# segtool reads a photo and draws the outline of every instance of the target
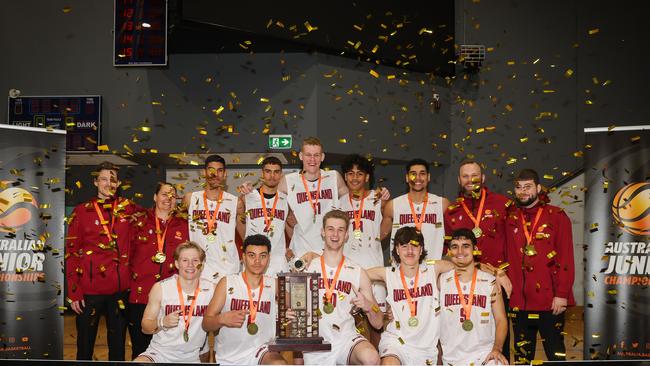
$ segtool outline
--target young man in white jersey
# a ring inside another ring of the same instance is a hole
[[[179,273],[154,284],[149,294],[149,301],[145,309],[141,324],[143,334],[154,334],[146,351],[133,360],[137,362],[152,363],[193,363],[201,361],[208,362],[209,353],[200,354],[200,350],[204,347],[208,336],[201,326],[203,318],[214,292],[214,283],[208,280],[201,279],[201,272],[205,257],[205,253],[200,246],[192,242],[187,242],[178,246],[174,254],[174,261]]]
[[[413,226],[423,234],[427,259],[441,259],[444,243],[444,234],[443,215],[450,202],[444,197],[438,196],[427,191],[430,180],[429,165],[424,159],[412,159],[406,166],[406,182],[409,187],[409,192],[390,201],[383,208],[383,217],[381,225],[381,239],[391,233],[391,251],[396,231],[400,228],[406,226]]]
[[[474,251],[477,250],[476,239],[472,231],[468,229],[459,229],[452,232],[448,255],[457,269],[440,275],[441,321],[441,343],[443,351],[443,363],[455,365],[479,364],[507,364],[508,361],[501,352],[507,332],[507,320],[502,297],[497,292],[495,277],[491,274],[477,270],[474,259]]]
[[[370,281],[365,271],[358,265],[347,259],[343,254],[343,248],[348,238],[349,219],[347,213],[339,210],[333,210],[324,215],[321,234],[325,243],[323,253],[318,260],[312,260],[306,271],[320,273],[321,277],[319,281],[319,308],[321,315],[319,322],[320,335],[331,344],[331,351],[315,352],[303,352],[304,363],[312,365],[317,364],[355,364],[374,365],[379,363],[379,355],[370,342],[356,331],[354,319],[350,312],[357,308],[366,314],[371,325],[376,328],[380,328],[383,323],[383,314],[379,309],[373,297]]]
[[[183,204],[188,210],[189,237],[191,241],[195,242],[203,248],[206,254],[206,262],[202,273],[202,277],[215,281],[225,275],[239,272],[240,266],[240,261],[235,241],[237,197],[225,191],[225,186],[227,177],[225,160],[220,155],[211,155],[206,158],[204,165],[205,189],[201,191],[187,193],[183,199]]]
[[[282,176],[282,162],[277,158],[272,156],[264,159],[261,164],[261,179],[262,185],[257,189],[247,194],[239,196],[237,208],[237,231],[241,238],[246,238],[252,235],[261,234],[267,237],[271,243],[269,265],[266,271],[266,275],[273,276],[279,272],[284,272],[288,271],[286,255],[285,224],[289,213],[286,194],[280,193],[277,189]]]
[[[264,274],[269,264],[270,254],[272,248],[269,239],[265,235],[257,234],[245,238],[243,245],[243,252],[244,272],[228,275],[220,280],[215,291],[215,295],[209,305],[203,321],[203,330],[208,331],[218,331],[216,338],[216,359],[221,364],[234,365],[281,364],[287,363],[278,352],[270,352],[267,345],[275,336],[277,311],[275,296],[276,283],[274,278]]]
[[[285,175],[278,186],[278,191],[287,195],[288,204],[295,217],[296,223],[289,229],[293,231],[290,244],[290,248],[287,252],[287,257],[301,256],[310,251],[320,253],[323,249],[323,242],[320,236],[322,219],[325,214],[334,208],[338,208],[340,198],[348,193],[348,189],[342,177],[337,171],[331,170],[327,171],[320,168],[321,164],[325,158],[323,146],[317,137],[309,137],[303,140],[299,157],[302,162],[302,171]],[[247,194],[252,190],[252,185],[247,182],[240,186],[241,193]],[[381,191],[381,198],[387,201],[390,195],[384,187]]]
[[[344,247],[344,255],[353,262],[359,264],[365,269],[384,265],[384,261],[380,237],[380,228],[382,217],[381,208],[386,202],[379,199],[378,192],[368,188],[373,174],[373,166],[367,159],[357,154],[353,154],[346,157],[341,166],[344,179],[349,192],[340,199],[340,209],[348,214],[350,221],[348,233],[348,241]],[[382,283],[373,283],[372,288],[374,297],[382,312],[386,310],[385,302],[386,290]],[[365,325],[361,328],[368,328],[369,339],[376,346],[379,341],[380,335],[379,331]]]

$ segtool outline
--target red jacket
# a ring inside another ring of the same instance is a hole
[[[66,239],[66,251],[65,255],[67,288],[68,298],[73,301],[82,300],[84,295],[107,295],[127,290],[129,286],[129,255],[130,237],[133,229],[132,218],[133,213],[143,210],[129,199],[119,198],[116,203],[115,200],[98,202],[95,198],[90,201],[76,206],[70,218]],[[115,219],[113,229],[114,237],[116,244],[112,248],[109,244],[109,237],[104,232],[103,226],[94,206],[97,201],[107,226],[110,230],[113,206],[115,206]]]
[[[483,193],[486,195],[483,213],[479,226],[482,231],[482,235],[477,239],[477,246],[482,253],[480,257],[480,262],[487,263],[497,266],[506,261],[505,240],[505,219],[507,215],[507,207],[511,202],[508,198],[500,194],[488,190],[485,187]],[[457,203],[449,206],[444,215],[445,235],[450,236],[454,230],[463,228],[472,229],[475,225],[463,208],[460,202],[463,201],[472,215],[476,218],[481,199],[468,198],[463,196],[458,196]]]
[[[151,260],[158,250],[157,242],[155,209],[148,209],[146,214],[139,221],[131,242],[131,257],[130,261],[131,271],[131,289],[129,297],[129,303],[148,304],[148,295],[155,282],[166,278],[176,273],[173,255],[178,245],[188,240],[189,234],[187,220],[174,215],[164,223],[160,222],[160,230],[164,232],[167,227],[163,249],[166,259],[164,263],[157,263]]]
[[[575,305],[572,289],[575,275],[571,221],[561,208],[549,204],[539,203],[531,209],[512,207],[509,211],[506,221],[507,256],[509,265],[507,273],[513,283],[513,290],[510,300],[510,307],[533,311],[550,311],[553,297],[567,298],[569,305]],[[526,239],[520,217],[520,211],[526,222],[530,222],[530,228],[539,209],[543,211],[536,226],[531,233],[533,246],[537,254],[531,255],[525,255]]]

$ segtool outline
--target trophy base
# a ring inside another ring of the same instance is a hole
[[[270,351],[275,352],[298,351],[304,351],[308,352],[313,351],[327,351],[331,350],[331,344],[323,341],[323,337],[305,337],[303,338],[277,338],[270,342],[268,347]]]

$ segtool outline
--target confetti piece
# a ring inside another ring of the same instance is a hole
[[[345,138],[341,138],[337,141],[339,141],[339,143],[343,143],[343,144],[347,143],[347,139]]]
[[[552,175],[546,174],[542,177],[544,177],[544,179],[553,180],[554,178],[554,176]]]
[[[638,136],[635,136],[631,138],[630,137],[630,141],[634,143],[639,141],[641,138],[641,137],[637,135]]]
[[[593,35],[599,33],[599,28],[593,28],[595,29],[590,29],[588,32],[589,35]]]
[[[109,151],[109,146],[107,145],[100,145],[96,148],[100,151]]]
[[[72,11],[71,7],[67,6],[64,6],[62,10],[64,14],[67,14],[71,12]]]
[[[572,69],[567,69],[565,72],[564,76],[567,77],[567,78],[572,76],[574,72],[573,71]]]
[[[547,254],[547,258],[550,259],[551,259],[557,255],[556,251],[552,250],[554,251],[551,251],[551,252]]]
[[[306,22],[305,20],[304,25],[308,32],[310,32],[318,30],[318,27],[314,26],[312,26],[307,20]]]
[[[539,314],[533,313],[529,314],[528,315],[528,319],[539,319]]]
[[[379,78],[379,74],[374,70],[370,70],[369,72],[373,77],[378,78]]]

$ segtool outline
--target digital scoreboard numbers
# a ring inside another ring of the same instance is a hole
[[[8,114],[7,123],[13,125],[31,127],[50,128],[66,130],[66,151],[89,152],[97,151],[100,143],[101,117],[101,96],[23,96],[15,98],[8,98]]]
[[[114,66],[162,66],[167,65],[167,0],[115,0],[114,29]]]

